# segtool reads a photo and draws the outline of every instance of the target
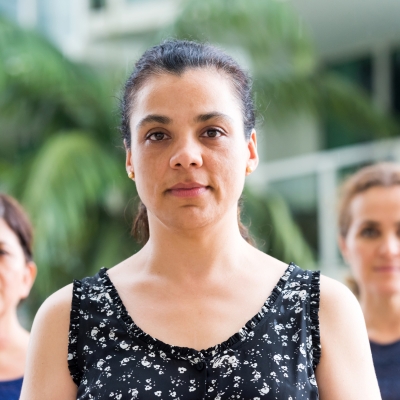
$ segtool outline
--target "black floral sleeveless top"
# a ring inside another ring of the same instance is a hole
[[[234,399],[257,400],[314,400],[319,398],[315,372],[321,353],[318,316],[319,306],[319,272],[304,271],[294,264],[290,264],[259,312],[237,333],[222,343],[211,348],[199,351],[192,349],[168,345],[148,335],[137,326],[129,315],[104,267],[93,277],[74,282],[69,338],[68,361],[70,373],[78,388],[77,399],[118,399],[129,400],[133,399],[216,400]]]

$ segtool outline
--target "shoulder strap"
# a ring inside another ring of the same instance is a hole
[[[80,323],[80,308],[82,293],[82,282],[78,280],[74,280],[73,285],[73,291],[71,308],[70,317],[69,338],[68,345],[68,367],[72,378],[76,385],[79,386],[82,376],[82,370],[79,365],[78,356],[78,342]]]
[[[106,273],[106,268],[102,268],[97,274],[91,277],[87,277],[80,280],[74,280],[73,285],[73,292],[70,317],[69,339],[68,346],[68,367],[72,378],[76,385],[79,386],[86,369],[86,358],[84,354],[83,348],[85,344],[85,333],[93,323],[93,319],[97,314],[99,304],[108,301],[109,295],[107,287],[104,283],[104,277]]]
[[[286,300],[285,306],[289,309],[296,309],[295,312],[300,312],[301,308],[306,314],[304,320],[306,324],[307,334],[309,338],[307,341],[307,346],[314,371],[320,360],[321,351],[319,319],[320,297],[320,271],[303,270],[293,263],[294,269],[285,287],[283,299]]]
[[[320,271],[309,271],[312,275],[311,281],[310,296],[310,316],[311,324],[312,346],[312,352],[313,364],[314,370],[318,364],[320,360],[321,354],[320,331],[319,319],[320,297]]]

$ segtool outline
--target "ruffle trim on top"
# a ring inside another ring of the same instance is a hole
[[[254,317],[249,320],[241,330],[222,343],[204,350],[198,351],[192,348],[175,346],[167,344],[149,335],[136,325],[128,313],[113,283],[109,278],[106,268],[102,268],[99,273],[100,276],[120,317],[124,322],[131,336],[139,339],[146,343],[150,348],[159,350],[163,359],[169,356],[186,360],[194,364],[196,364],[202,360],[208,359],[234,346],[236,343],[244,341],[251,336],[250,334],[263,319],[277,300],[285,286],[288,279],[296,266],[291,262],[274,288],[261,309]]]
[[[320,271],[313,271],[312,274],[311,286],[310,305],[311,330],[312,340],[312,345],[313,365],[314,371],[320,361],[321,353],[320,330],[319,319],[320,297]]]
[[[68,367],[72,378],[75,384],[79,387],[81,380],[82,376],[82,372],[79,366],[78,361],[78,339],[80,324],[80,307],[82,287],[82,283],[78,280],[74,280],[73,285],[73,291],[71,308],[70,317],[69,336],[68,347]]]

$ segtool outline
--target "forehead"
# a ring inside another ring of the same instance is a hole
[[[385,187],[373,187],[363,192],[356,195],[350,203],[350,210],[353,220],[358,219],[362,219],[388,221],[392,220],[396,222],[400,220],[400,185]]]
[[[233,83],[227,75],[213,68],[198,68],[194,69],[189,69],[179,75],[164,73],[152,76],[146,80],[143,86],[136,95],[131,117],[131,121],[148,113],[154,113],[164,115],[181,117],[182,113],[189,114],[212,112],[220,112],[231,116],[233,119],[242,120],[240,100],[237,97]]]
[[[15,233],[9,226],[3,218],[0,218],[0,242],[3,242],[9,244],[18,244],[19,246],[19,240],[16,234]]]

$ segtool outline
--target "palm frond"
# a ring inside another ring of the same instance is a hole
[[[269,194],[262,197],[251,192],[249,188],[246,188],[243,195],[244,203],[243,217],[256,241],[259,249],[287,263],[294,262],[303,268],[310,269],[315,268],[315,258],[308,244],[304,239],[300,230],[292,218],[290,211],[285,202],[281,197],[276,194]]]
[[[120,190],[123,169],[123,165],[117,165],[115,159],[93,139],[83,132],[74,131],[60,133],[50,138],[43,146],[35,157],[30,168],[22,195],[22,201],[31,216],[35,227],[36,239],[35,252],[37,261],[40,265],[39,284],[49,285],[50,281],[52,268],[56,268],[61,265],[65,268],[71,267],[74,258],[90,240],[87,233],[91,231],[95,236],[97,223],[96,214],[96,207],[102,207],[111,212],[107,204],[107,199],[111,192]]]
[[[184,4],[183,10],[170,32],[179,38],[192,39],[217,43],[229,49],[244,52],[254,73],[271,70],[294,70],[303,72],[310,71],[314,66],[315,59],[313,47],[306,27],[287,4],[272,0],[259,1],[255,0],[221,0],[217,2],[213,0],[206,0],[199,2],[191,0],[187,0]]]
[[[50,44],[34,32],[22,30],[5,19],[0,19],[0,122],[2,134],[8,136],[0,152],[5,157],[18,145],[25,148],[38,146],[41,140],[59,129],[78,128],[97,132],[99,139],[109,135],[111,127],[115,126],[113,111],[112,92],[104,79],[100,79],[94,71],[82,65],[75,64],[65,58]]]

